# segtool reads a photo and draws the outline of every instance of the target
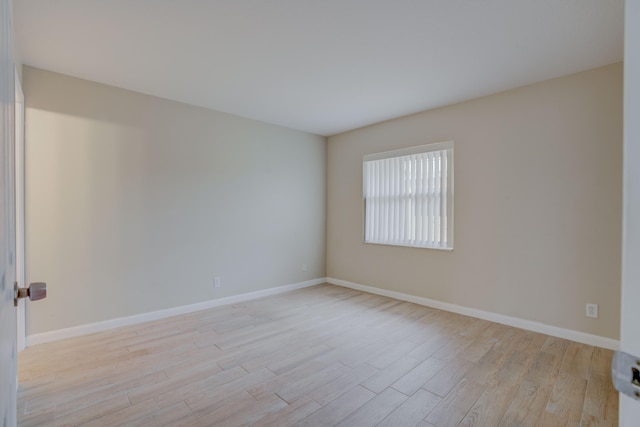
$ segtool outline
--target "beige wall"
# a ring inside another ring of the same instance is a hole
[[[334,278],[539,322],[615,339],[619,337],[620,295],[622,160],[622,64],[609,66],[390,121],[331,137],[328,141],[328,196],[327,275]],[[455,239],[453,252],[362,244],[362,155],[446,140],[455,140]],[[585,303],[599,303],[600,319],[585,318]]]
[[[50,289],[47,299],[32,305],[27,314],[28,335],[290,284],[325,276],[325,208],[326,138],[103,85],[24,66],[24,88],[26,100],[26,249],[27,281],[47,280]],[[213,276],[222,277],[222,288],[213,289]]]

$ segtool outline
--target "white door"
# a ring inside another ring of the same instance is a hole
[[[24,241],[25,236],[24,223],[24,109],[24,97],[20,82],[16,70],[15,87],[15,136],[14,140],[15,152],[15,162],[14,166],[15,174],[15,203],[16,245],[15,249],[16,281],[21,286],[25,286]],[[26,345],[26,330],[25,325],[26,307],[26,303],[25,299],[20,299],[18,303],[17,312],[17,338],[18,352],[24,350]]]
[[[640,0],[626,0],[625,24],[624,117],[624,197],[622,296],[621,335],[621,350],[640,357],[640,24]],[[620,395],[620,425],[626,427],[640,427],[640,402],[624,395]]]
[[[16,312],[14,305],[14,285],[16,277],[15,260],[15,203],[14,170],[14,98],[15,92],[14,81],[12,12],[11,0],[0,0],[0,169],[0,423],[4,426],[16,426],[17,367]]]

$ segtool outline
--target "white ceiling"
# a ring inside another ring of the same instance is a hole
[[[24,64],[322,135],[330,135],[396,117],[623,60],[623,0],[35,0],[14,0],[16,43]]]

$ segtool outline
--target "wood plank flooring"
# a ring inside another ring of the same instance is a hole
[[[19,355],[19,425],[162,426],[375,426],[617,426],[618,397],[610,382],[611,351],[392,299],[330,285],[320,285],[290,293],[28,348]]]

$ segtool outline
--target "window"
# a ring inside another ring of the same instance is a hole
[[[364,243],[371,243],[453,250],[453,142],[449,141],[364,156],[363,163],[364,229]]]

